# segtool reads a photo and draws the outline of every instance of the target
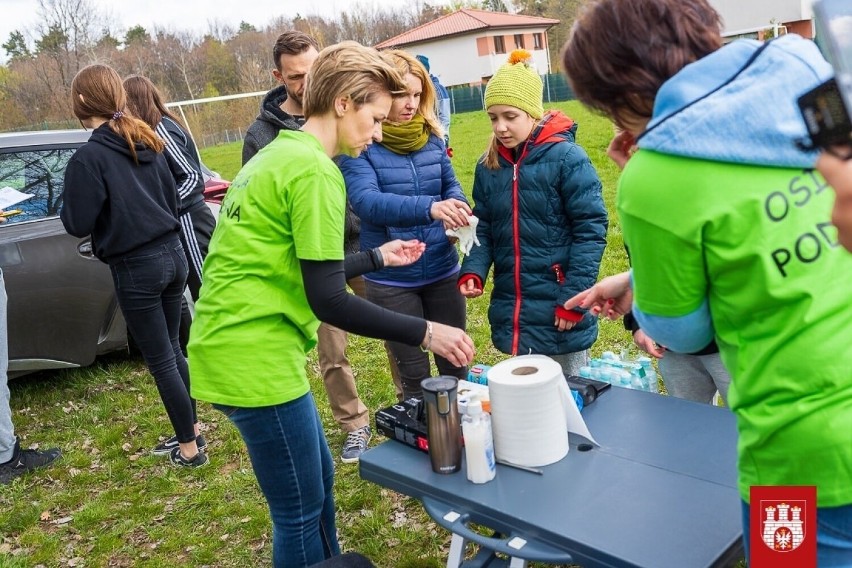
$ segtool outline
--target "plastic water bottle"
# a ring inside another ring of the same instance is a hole
[[[488,482],[496,476],[496,468],[493,444],[491,421],[489,414],[483,412],[480,400],[475,400],[468,403],[467,413],[462,420],[462,429],[465,445],[466,471],[467,477],[471,482],[479,484]]]
[[[487,377],[488,371],[492,366],[481,364],[476,364],[470,367],[467,380],[472,383],[487,385]]]
[[[649,391],[655,393],[659,394],[658,377],[653,365],[651,358],[643,356],[644,357],[638,357],[636,361],[644,368],[648,381]]]

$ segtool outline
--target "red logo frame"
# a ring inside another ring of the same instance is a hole
[[[750,491],[750,568],[816,568],[816,486],[751,486]]]

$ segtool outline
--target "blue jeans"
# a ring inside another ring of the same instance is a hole
[[[273,524],[273,567],[278,568],[304,568],[340,553],[336,532],[333,490],[334,463],[312,395],[308,393],[298,399],[274,406],[247,408],[213,404],[215,408],[223,412],[237,428],[246,444],[256,478],[268,504]]]
[[[817,508],[817,568],[852,568],[852,504],[836,507],[825,507]],[[743,535],[745,557],[748,561],[750,546],[749,532],[750,526],[750,508],[748,504],[742,501]]]
[[[129,330],[141,353],[155,382],[162,401],[179,442],[186,443],[195,440],[196,404],[189,394],[190,385],[188,366],[179,344],[179,334],[182,298],[187,276],[187,262],[179,238],[176,233],[173,240],[136,251],[111,265],[117,299]]]

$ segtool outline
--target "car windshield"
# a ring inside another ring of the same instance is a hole
[[[6,209],[19,209],[23,213],[8,217],[8,222],[19,222],[57,216],[62,204],[62,194],[64,182],[64,172],[67,162],[76,150],[72,148],[54,148],[6,152],[0,154],[0,193],[8,188],[31,196],[19,203],[6,207]]]

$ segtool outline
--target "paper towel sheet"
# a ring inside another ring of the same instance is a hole
[[[560,383],[562,394],[561,394],[565,411],[568,432],[574,433],[588,440],[597,446],[601,446],[593,437],[586,424],[577,406],[576,402],[570,392],[570,388],[562,375],[564,380]]]

